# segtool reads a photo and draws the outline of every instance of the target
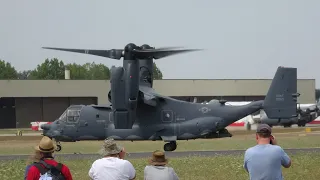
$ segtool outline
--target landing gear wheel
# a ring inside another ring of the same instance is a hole
[[[58,152],[61,151],[62,147],[61,145],[57,145],[56,151]]]
[[[298,126],[301,127],[305,127],[306,123],[306,121],[300,121],[302,122],[298,122]]]
[[[57,151],[57,152],[61,151],[62,147],[59,141],[56,141],[57,147],[55,151]]]
[[[171,141],[173,142],[166,143],[164,146],[164,151],[174,151],[177,147],[177,145],[175,141]]]

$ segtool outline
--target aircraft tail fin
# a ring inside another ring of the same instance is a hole
[[[283,119],[295,117],[297,116],[297,97],[300,95],[297,92],[297,68],[279,67],[278,68],[273,79],[264,101],[263,108],[269,119]]]

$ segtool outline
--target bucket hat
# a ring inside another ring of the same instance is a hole
[[[36,147],[35,145],[35,150],[40,151],[38,152],[49,153],[53,153],[55,151],[55,147],[53,142],[52,139],[48,138],[50,137],[45,136],[44,135],[40,141],[40,142]]]
[[[119,154],[123,149],[123,147],[122,147],[115,142],[113,138],[109,138],[105,139],[100,150],[99,149],[99,154],[103,156],[111,155],[115,154]]]
[[[152,153],[152,157],[149,160],[149,164],[152,165],[166,165],[168,163],[168,159],[165,158],[165,156],[164,152],[157,150]]]

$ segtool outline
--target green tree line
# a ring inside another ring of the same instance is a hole
[[[73,63],[65,64],[63,61],[56,58],[51,59],[45,59],[45,61],[37,66],[34,70],[29,70],[17,71],[10,63],[0,59],[0,80],[12,80],[17,79],[24,80],[22,79],[35,80],[52,80],[65,79],[65,69],[70,69],[70,79],[77,80],[101,80],[110,79],[110,68],[102,64],[97,64],[93,62],[92,63],[80,64]],[[153,79],[162,79],[162,73],[154,62],[153,75]]]

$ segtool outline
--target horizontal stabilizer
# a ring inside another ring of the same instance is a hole
[[[111,104],[108,104],[104,105],[90,105],[94,108],[101,109],[110,109],[111,111],[112,107]]]

